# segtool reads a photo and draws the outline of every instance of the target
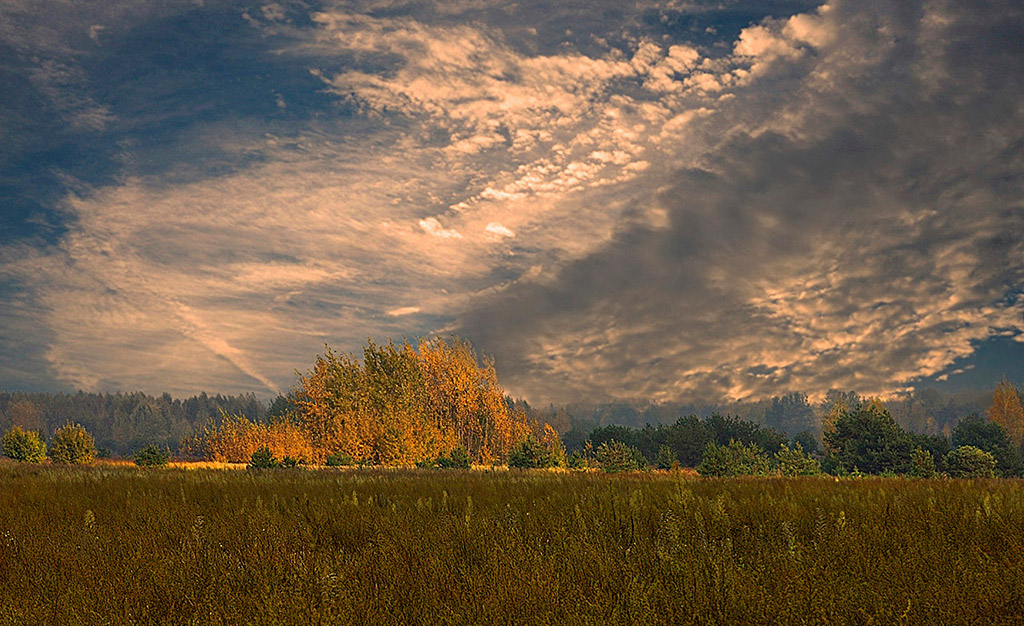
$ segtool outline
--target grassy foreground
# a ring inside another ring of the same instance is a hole
[[[1024,611],[1024,483],[1017,481],[913,481],[897,479],[701,479],[672,476],[495,472],[146,470],[118,467],[70,468],[0,465],[0,624],[352,624],[1017,624]]]

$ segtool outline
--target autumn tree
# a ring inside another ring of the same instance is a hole
[[[93,437],[88,433],[84,427],[78,424],[73,425],[69,423],[55,431],[49,447],[49,454],[52,462],[62,464],[88,464],[93,462],[97,456]]]
[[[988,411],[988,420],[1003,427],[1007,433],[1013,446],[1020,451],[1024,442],[1024,409],[1019,395],[1014,385],[1004,378],[994,391],[992,403]]]
[[[539,425],[531,425],[523,412],[515,409],[506,399],[491,358],[479,357],[468,340],[438,338],[420,341],[415,348],[410,342],[378,344],[368,340],[361,359],[328,349],[301,378],[293,393],[295,422],[307,432],[318,457],[341,453],[350,459],[373,464],[409,464],[439,457],[458,447],[464,448],[475,463],[504,462],[510,450],[532,433],[540,440],[551,435]]]

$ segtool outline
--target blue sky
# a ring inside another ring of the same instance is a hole
[[[1015,2],[602,2],[333,2],[95,1],[7,0],[0,13],[0,388],[35,390],[127,390],[274,394],[289,387],[325,344],[353,352],[367,339],[457,333],[494,356],[508,390],[533,402],[639,398],[688,402],[757,399],[798,389],[816,396],[833,387],[884,395],[924,384],[952,386],[1024,379],[1024,65],[1022,8]]]

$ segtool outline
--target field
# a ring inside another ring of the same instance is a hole
[[[898,479],[702,479],[684,475],[402,470],[149,470],[111,466],[68,468],[0,464],[0,618],[2,624],[791,624],[1018,624],[1024,609],[1024,483],[1017,480],[917,481]]]

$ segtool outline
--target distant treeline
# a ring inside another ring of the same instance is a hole
[[[268,406],[254,395],[226,396],[201,394],[181,400],[166,394],[156,397],[140,392],[108,394],[78,392],[74,394],[0,392],[0,432],[5,432],[14,424],[28,430],[39,431],[48,437],[58,428],[70,422],[80,424],[92,434],[98,447],[119,455],[129,455],[150,443],[176,450],[180,442],[208,424],[218,422],[222,413],[244,416],[255,421],[265,420]]]
[[[766,422],[782,424],[780,431],[732,416],[715,415],[702,419],[694,415],[679,418],[672,424],[645,425],[641,428],[613,425],[594,428],[578,446],[579,432],[568,432],[570,458],[595,459],[615,445],[624,451],[619,455],[631,458],[635,466],[656,466],[665,470],[678,465],[696,467],[702,474],[721,475],[764,474],[777,472],[781,461],[791,473],[872,474],[899,474],[927,477],[944,472],[952,476],[1024,476],[1024,403],[1018,390],[1005,380],[993,391],[987,411],[962,417],[949,433],[929,434],[909,431],[901,426],[880,399],[863,399],[854,394],[830,394],[832,404],[818,420],[802,394],[791,394],[774,400],[765,410]],[[805,458],[805,452],[816,458]]]
[[[756,441],[764,447],[771,447],[776,439],[786,440],[798,437],[805,449],[821,446],[822,426],[838,401],[852,408],[862,399],[856,392],[832,390],[821,402],[811,403],[803,393],[790,393],[759,402],[706,405],[644,402],[580,403],[535,407],[522,400],[504,399],[511,413],[525,415],[530,424],[551,424],[559,433],[567,451],[581,450],[587,438],[599,444],[608,438],[627,439],[616,427],[627,427],[639,431],[630,441],[652,460],[661,444],[657,432],[671,433],[677,444],[680,463],[693,466],[707,440],[726,441],[740,421],[761,429],[761,435],[740,435],[737,440]],[[141,392],[121,393],[42,393],[0,392],[0,433],[15,425],[49,435],[67,422],[83,424],[95,438],[98,447],[126,456],[151,443],[178,451],[181,442],[222,424],[224,414],[259,424],[272,424],[295,410],[293,393],[277,398],[268,404],[251,394],[231,396],[201,394],[185,399],[176,399],[167,394],[152,396]],[[950,441],[958,423],[969,415],[987,416],[993,403],[995,389],[967,390],[950,393],[928,388],[886,400],[886,409],[898,425],[910,433],[941,436]],[[681,437],[682,430],[692,435]]]

